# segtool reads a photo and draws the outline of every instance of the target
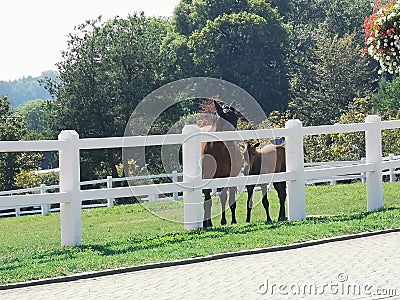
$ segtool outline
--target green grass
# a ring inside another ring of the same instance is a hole
[[[72,274],[80,272],[144,264],[148,263],[174,260],[226,252],[288,244],[346,234],[400,227],[400,183],[388,183],[384,184],[385,202],[385,210],[366,214],[366,186],[358,183],[349,185],[307,187],[307,214],[317,216],[298,222],[282,222],[269,224],[265,224],[265,212],[260,202],[254,207],[251,224],[245,224],[246,194],[242,194],[238,201],[238,225],[220,227],[219,204],[215,198],[213,207],[215,216],[213,220],[215,227],[207,230],[185,231],[181,223],[169,221],[158,217],[155,213],[167,219],[182,219],[182,203],[168,201],[90,210],[83,211],[83,246],[74,248],[60,246],[60,236],[59,213],[46,216],[29,216],[17,218],[0,219],[0,284],[12,283],[36,279]],[[271,217],[276,220],[278,212],[278,202],[275,191],[270,191]],[[261,197],[259,191],[255,197]],[[227,216],[230,223],[230,212]]]

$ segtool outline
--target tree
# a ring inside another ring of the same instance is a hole
[[[24,125],[21,118],[14,115],[11,109],[10,103],[6,97],[2,97],[0,100],[0,141],[6,141],[21,140],[25,132]],[[19,155],[16,153],[0,153],[0,190],[9,190],[14,188],[14,178],[18,171],[17,156]]]
[[[234,0],[200,0],[194,1],[182,0],[175,10],[171,29],[173,34],[169,35],[175,39],[174,47],[169,48],[171,53],[178,53],[173,64],[175,79],[192,76],[206,76],[220,78],[231,82],[245,89],[257,100],[267,113],[275,109],[285,109],[288,101],[288,81],[286,63],[288,44],[288,34],[277,9],[273,8],[269,1],[259,0],[244,1]],[[183,61],[180,61],[179,57],[183,57]]]
[[[391,80],[389,80],[384,77],[383,76],[379,82],[379,87],[377,91],[373,96],[373,100],[374,106],[379,113],[389,117],[399,118],[400,114],[400,101],[399,103],[400,95],[400,77],[396,76]]]
[[[249,1],[235,0],[182,0],[175,9],[172,20],[172,25],[177,33],[188,37],[197,30],[200,30],[205,27],[208,21],[212,21],[218,17],[227,14],[238,13],[249,10]]]
[[[290,27],[289,73],[290,77],[291,100],[289,105],[293,113],[307,124],[314,124],[331,123],[338,119],[348,103],[352,101],[352,97],[363,97],[367,95],[373,90],[376,77],[373,73],[374,64],[367,60],[359,57],[359,52],[363,46],[362,26],[365,17],[371,9],[370,0],[358,0],[354,1],[346,0],[296,0],[291,2],[291,9],[284,15]],[[356,70],[361,70],[361,80],[357,82],[357,72],[352,69],[354,62]],[[349,82],[344,84],[346,74],[349,78]],[[371,63],[367,66],[361,66],[367,62]],[[341,99],[333,96],[341,94]],[[344,89],[350,86],[349,93]],[[344,51],[342,56],[338,51]],[[335,104],[338,109],[335,114]],[[369,77],[369,82],[364,81]],[[328,115],[324,116],[327,109]],[[339,80],[336,85],[335,80]]]
[[[243,12],[238,14],[231,14],[218,17],[213,21],[209,21],[201,31],[194,32],[189,39],[189,48],[192,52],[194,63],[201,70],[205,76],[222,78],[239,86],[251,94],[260,104],[263,109],[268,112],[273,110],[286,108],[288,97],[287,93],[288,87],[287,71],[285,61],[287,42],[287,33],[278,20],[272,21],[248,12]]]
[[[216,18],[225,14],[235,14],[243,12],[250,12],[265,17],[269,18],[270,12],[270,8],[275,8],[283,15],[288,14],[291,10],[291,5],[289,0],[181,0],[175,9],[172,20],[172,25],[177,33],[189,37],[195,30],[200,30],[206,26],[207,22],[215,20]]]
[[[0,190],[10,190],[16,187],[15,182],[15,176],[19,173],[21,168],[28,168],[31,166],[32,160],[31,162],[32,155],[24,153],[6,152],[8,153],[0,153]],[[14,113],[6,96],[0,99],[0,141],[11,141],[22,140],[27,131],[23,119]]]
[[[149,93],[162,84],[162,78],[159,77],[166,58],[160,55],[160,46],[167,32],[167,22],[162,19],[146,17],[142,14],[135,14],[124,19],[116,18],[104,22],[99,18],[80,25],[76,28],[76,32],[69,35],[68,49],[63,52],[63,61],[58,63],[59,77],[58,82],[49,81],[47,87],[52,93],[56,100],[51,103],[52,117],[50,123],[55,134],[64,129],[74,129],[83,137],[101,137],[122,136],[128,120],[136,105]],[[117,174],[116,165],[120,164],[120,154],[112,150],[82,153],[83,163],[82,174],[83,178],[93,178],[98,171],[95,166],[104,165],[116,178]]]
[[[165,82],[170,82],[181,79],[185,78],[194,77],[199,73],[194,66],[192,58],[189,50],[188,43],[188,37],[184,35],[181,35],[174,31],[170,28],[167,35],[163,41],[161,48],[161,55],[164,57],[168,57],[168,64],[164,64],[164,68],[162,70],[162,77]]]
[[[297,30],[305,26],[309,29],[313,29],[324,23],[328,29],[331,35],[337,35],[341,37],[354,31],[361,32],[362,25],[366,16],[371,12],[371,0],[296,0],[290,2],[291,9],[282,10],[282,13],[287,19],[290,24]],[[363,40],[359,37],[358,42],[363,42]]]
[[[366,155],[365,152],[365,134],[361,132],[354,132],[356,133],[336,134],[332,135],[332,140],[331,151],[334,157],[343,160],[359,160]],[[341,124],[360,123],[364,123],[367,115],[373,114],[373,107],[370,94],[363,98],[355,98],[349,105],[348,110],[341,115],[338,123]]]
[[[315,59],[307,64],[307,72],[304,73],[300,72],[294,75],[292,79],[293,99],[289,105],[291,113],[297,118],[301,119],[305,124],[310,125],[331,124],[337,121],[341,115],[347,110],[348,105],[352,102],[354,97],[364,97],[372,92],[373,76],[372,78],[367,59],[361,55],[361,48],[355,41],[355,33],[343,36],[342,38],[336,36],[332,37],[322,34],[318,35],[315,48],[310,55]],[[326,32],[323,28],[321,32]]]
[[[28,102],[19,107],[16,111],[16,114],[22,117],[25,123],[28,130],[32,133],[32,137],[34,137],[37,139],[49,138],[50,134],[48,133],[48,129],[49,125],[47,122],[49,118],[47,107],[47,103],[45,100],[37,99]]]
[[[322,1],[319,7],[324,8],[325,12],[325,18],[324,22],[330,30],[341,37],[354,31],[361,33],[363,23],[365,18],[369,13],[371,9],[371,0],[333,0],[328,1]],[[358,43],[362,44],[364,41],[362,34],[358,34],[356,40]]]

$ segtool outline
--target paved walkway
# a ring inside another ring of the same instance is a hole
[[[106,276],[69,282],[48,284],[0,291],[0,299],[141,299],[228,299],[232,300],[241,299],[389,299],[400,299],[400,232],[392,232],[373,236],[329,243],[282,251],[233,257],[204,262]]]

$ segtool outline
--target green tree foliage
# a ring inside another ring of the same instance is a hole
[[[38,100],[33,100],[26,103],[17,108],[15,112],[16,115],[20,116],[26,125],[26,132],[23,139],[30,140],[37,140],[50,139],[54,138],[48,122],[51,118],[51,110],[48,110],[48,101],[46,100],[36,99]],[[32,169],[37,170],[39,166],[39,162],[42,161],[41,168],[48,169],[46,168],[51,168],[53,164],[58,166],[58,161],[57,159],[58,153],[54,151],[52,152],[48,151],[46,152],[38,153],[34,154],[38,160],[37,164],[28,169],[28,170]],[[22,186],[17,184],[18,186],[20,187]]]
[[[400,77],[396,76],[390,80],[384,77],[383,76],[379,82],[379,88],[374,94],[372,98],[373,106],[377,115],[378,113],[382,118],[387,120],[398,119],[400,118]],[[382,131],[382,144],[383,154],[386,156],[390,154],[400,155],[400,129],[393,129],[391,130],[386,130]]]
[[[22,153],[9,152],[5,153],[0,153],[0,190],[10,190],[16,187],[15,180],[16,175],[22,170],[32,169],[37,168],[42,158],[40,154],[34,153]],[[11,107],[10,103],[6,97],[2,97],[0,100],[0,141],[16,141],[24,139],[27,131],[23,118],[14,113],[13,109]]]
[[[374,106],[380,114],[390,117],[398,118],[400,110],[400,77],[394,77],[391,81],[384,77],[383,76],[379,82],[379,87],[377,91],[373,96]]]
[[[175,31],[180,34],[189,37],[195,30],[200,30],[207,25],[207,21],[211,21],[224,14],[238,13],[249,9],[248,1],[234,0],[182,0],[175,9],[172,21]]]
[[[365,156],[365,138],[363,132],[357,132],[353,133],[328,134],[313,136],[306,136],[304,139],[304,153],[306,162],[336,161],[359,160]],[[367,96],[363,98],[355,98],[348,106],[348,110],[341,115],[337,123],[339,124],[364,123],[366,116],[374,113],[374,111],[371,96]]]
[[[264,18],[267,20],[271,20],[271,17],[274,18],[274,13],[271,13],[271,8],[275,8],[274,9],[275,12],[279,12],[279,15],[284,17],[289,14],[292,10],[292,6],[289,0],[249,0],[248,3],[249,9],[248,11]]]
[[[28,102],[22,105],[16,110],[16,114],[22,117],[24,121],[29,132],[29,137],[32,139],[40,139],[51,138],[51,134],[49,131],[49,126],[48,121],[50,118],[49,111],[47,108],[47,100],[36,99]]]
[[[144,17],[143,15],[133,15],[124,20],[118,18],[102,23],[100,19],[86,22],[78,27],[78,31],[75,35],[71,35],[68,44],[68,50],[63,52],[63,61],[58,64],[60,75],[60,82],[55,87],[54,95],[58,100],[54,102],[56,110],[55,124],[59,129],[74,128],[83,137],[96,137],[122,135],[127,121],[131,112],[140,100],[159,85],[158,69],[162,61],[159,51],[160,45],[166,33],[166,23],[162,20]]]
[[[306,137],[304,142],[305,144],[305,155],[306,161],[315,161],[348,160],[354,161],[365,157],[365,134],[362,132],[353,132],[355,133],[334,134]],[[355,98],[349,106],[348,110],[341,115],[337,124],[364,123],[366,116],[377,113],[374,107],[371,95],[363,98]],[[400,155],[400,129],[382,130],[382,151],[384,157],[390,154]],[[383,118],[383,120],[391,118]]]
[[[245,12],[237,14],[231,14],[218,17],[213,21],[209,21],[203,29],[192,34],[189,40],[189,48],[193,54],[194,63],[202,71],[205,76],[218,77],[238,85],[251,94],[260,104],[265,111],[285,108],[288,100],[287,95],[288,86],[287,71],[285,63],[285,50],[288,43],[286,32],[278,21],[274,22],[254,14]]]
[[[329,34],[343,36],[354,31],[361,32],[361,27],[366,16],[370,13],[372,8],[370,0],[295,0],[290,2],[291,9],[284,10],[282,12],[288,20],[291,25],[297,30],[306,30],[310,32],[321,24],[325,24]],[[361,42],[364,40],[360,39],[357,41]]]
[[[322,0],[273,1],[259,0],[238,1],[232,0],[215,1],[211,0],[182,0],[176,8],[172,21],[173,34],[179,42],[169,49],[180,53],[172,65],[177,76],[188,76],[201,75],[219,77],[233,82],[249,91],[260,103],[267,112],[277,109],[284,110],[288,101],[284,76],[290,77],[292,115],[300,118],[307,124],[331,123],[339,118],[353,98],[366,96],[372,89],[366,89],[365,77],[374,78],[366,60],[358,56],[363,40],[361,26],[365,17],[371,10],[370,0],[336,0],[332,1]],[[281,43],[277,37],[284,38],[283,33],[277,34],[274,27],[270,26],[266,44],[276,46],[272,51],[266,50],[265,45],[253,43],[246,44],[246,38],[257,40],[262,34],[262,29],[253,25],[253,31],[246,31],[246,25],[250,27],[250,21],[238,25],[235,18],[230,16],[243,16],[245,12],[264,18],[268,24],[278,24],[282,27],[281,19],[272,8],[276,7],[289,27],[289,43]],[[278,60],[281,73],[276,74],[273,68],[264,68],[267,63],[275,62],[264,52],[273,53],[281,46],[282,59]],[[193,57],[194,67],[190,73],[189,56]],[[361,71],[361,80],[356,83],[357,71]],[[343,83],[346,72],[349,72],[347,82]],[[256,79],[250,84],[252,72]],[[342,58],[338,53],[344,49]],[[290,54],[286,61],[285,53]],[[343,63],[350,66],[347,70]],[[281,102],[276,106],[278,97]],[[351,69],[355,63],[356,70]],[[180,57],[184,58],[180,65]]]
[[[0,141],[13,141],[22,139],[25,133],[25,127],[22,118],[14,115],[10,105],[10,103],[6,97],[2,97],[0,100]],[[14,176],[18,173],[19,167],[17,161],[18,153],[0,153],[0,190],[9,190],[15,187],[14,182]]]
[[[354,133],[336,134],[331,135],[332,139],[331,151],[334,158],[342,160],[358,160],[365,156],[365,136],[363,132]],[[371,96],[369,96],[362,98],[355,98],[349,106],[349,109],[341,115],[338,124],[360,123],[364,123],[367,116],[374,113]]]
[[[361,26],[365,17],[371,10],[371,4],[369,0],[336,0],[332,1],[322,0],[297,0],[291,2],[291,9],[285,16],[290,26],[290,55],[289,62],[291,89],[291,101],[289,105],[292,109],[292,114],[301,119],[306,124],[318,125],[337,121],[354,97],[363,97],[369,94],[373,88],[373,83],[376,78],[371,70],[374,64],[367,65],[368,60],[359,55],[364,41]],[[358,74],[362,75],[358,82]],[[340,56],[340,51],[344,52]]]
[[[70,35],[67,50],[63,52],[63,61],[58,64],[59,74],[59,82],[50,82],[47,86],[56,99],[51,105],[52,113],[51,125],[54,132],[58,134],[61,129],[74,129],[83,137],[99,137],[122,136],[129,117],[137,104],[149,93],[161,85],[162,80],[159,76],[166,57],[161,55],[160,46],[167,32],[167,24],[165,20],[146,17],[142,14],[135,14],[124,19],[116,18],[103,22],[100,18],[85,23],[77,27],[77,32]],[[113,176],[117,176],[116,166],[120,161],[120,155],[115,151],[108,151],[100,152],[82,153],[84,168],[82,174],[84,178],[90,178],[97,172],[94,168],[103,162],[107,163],[107,168],[112,171]]]
[[[171,82],[180,79],[197,76],[198,72],[195,67],[188,47],[188,37],[184,35],[179,34],[171,29],[168,32],[166,37],[163,41],[161,48],[161,55],[169,58],[168,64],[164,64],[161,75],[165,82]]]
[[[288,14],[291,10],[290,1],[286,0],[206,0],[182,0],[175,9],[172,21],[172,25],[177,33],[189,37],[195,30],[200,30],[206,26],[207,22],[215,20],[216,18],[225,14],[235,14],[243,12],[250,12],[268,19],[271,13],[270,11],[271,7],[276,8],[283,15]]]
[[[176,75],[175,79],[192,76],[207,76],[219,78],[229,81],[243,88],[255,97],[265,111],[269,112],[275,109],[285,109],[288,102],[288,90],[289,84],[287,74],[286,62],[288,46],[288,33],[277,10],[273,8],[269,1],[257,0],[250,1],[228,0],[219,1],[213,0],[182,0],[175,10],[172,22],[172,32],[168,43],[163,48],[168,49],[170,53],[177,53],[171,69]],[[282,1],[281,9],[288,8],[287,1]]]
[[[345,113],[349,105],[355,97],[362,97],[371,93],[373,82],[367,59],[361,55],[361,47],[355,41],[355,33],[339,37],[320,34],[315,42],[315,48],[311,49],[309,55],[313,57],[313,61],[307,61],[303,64],[304,69],[292,75],[292,85],[293,97],[291,103],[289,104],[291,113],[297,118],[301,119],[305,124],[310,125],[331,124],[337,121],[341,114]]]
[[[356,42],[362,45],[364,41],[361,30],[366,15],[369,14],[371,9],[370,0],[328,0],[297,0],[289,2],[291,9],[282,12],[291,28],[290,35],[290,54],[291,52],[290,63],[292,68],[301,67],[304,62],[315,60],[309,53],[315,47],[315,43],[319,35],[323,35],[333,37],[335,36],[342,37],[347,34],[355,33]],[[322,33],[318,28],[324,28]],[[306,65],[303,69],[307,69]]]
[[[18,174],[17,175],[15,179],[15,184],[20,188],[31,188],[38,187],[42,184],[44,184],[48,186],[52,185],[56,185],[59,184],[59,173],[54,171],[51,172],[41,173],[33,171],[27,171],[23,170]]]
[[[360,132],[358,133],[338,134],[332,135],[332,140],[331,151],[334,158],[344,160],[356,160],[360,159],[366,155],[365,150],[365,137],[364,133]],[[368,115],[374,114],[378,114],[371,96],[367,96],[363,98],[355,98],[353,102],[349,105],[349,109],[341,116],[339,122],[340,124],[359,123],[363,123]],[[391,129],[382,131],[382,152],[383,156],[387,156],[390,154],[400,155],[400,129]],[[393,118],[388,115],[382,115],[382,120],[389,120]]]

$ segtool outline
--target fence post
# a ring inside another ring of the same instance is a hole
[[[49,214],[50,210],[50,204],[42,204],[41,207],[42,215],[44,216]],[[45,194],[46,192],[46,186],[45,184],[41,184],[40,187],[40,194]]]
[[[390,182],[395,182],[396,180],[395,172],[395,168],[390,168],[389,170]],[[389,161],[395,160],[394,159],[394,154],[389,154]]]
[[[112,176],[107,176],[107,187],[108,189],[112,189],[113,187],[113,180]],[[112,207],[114,204],[114,200],[116,199],[112,198],[108,198],[107,201],[107,205],[108,207]]]
[[[186,186],[196,185],[202,180],[201,161],[201,144],[196,133],[200,133],[200,128],[196,125],[187,125],[183,128],[182,133],[191,135],[182,143],[183,159],[183,184]],[[203,215],[202,192],[201,187],[183,191],[184,205],[184,228],[187,230],[203,228]]]
[[[175,169],[173,172],[172,170],[172,182],[174,183],[178,182],[178,173]],[[173,198],[175,201],[178,200],[179,196],[178,192],[173,192]]]
[[[366,117],[365,121],[368,125],[365,134],[366,156],[366,163],[372,163],[374,166],[374,170],[367,173],[366,177],[367,187],[368,211],[371,211],[383,208],[383,194],[382,171],[382,151],[381,128],[381,120],[379,116],[375,115],[370,115]]]
[[[65,192],[69,194],[70,202],[60,204],[61,239],[62,246],[79,246],[82,242],[82,225],[81,212],[80,183],[80,166],[79,143],[79,136],[77,132],[73,130],[64,130],[59,134],[58,139],[68,141],[68,147],[65,148],[59,151],[59,162],[60,192]]]
[[[148,201],[150,202],[154,202],[158,201],[158,194],[149,194],[148,197]]]
[[[372,163],[374,166],[374,170],[370,172],[367,172],[367,187],[368,207],[368,211],[371,211],[379,209],[383,207],[383,194],[382,171],[382,143],[381,120],[380,116],[374,115],[370,115],[365,118],[365,123],[369,124],[365,133],[365,141],[366,163]]]
[[[306,205],[305,188],[304,165],[303,133],[302,132],[302,122],[296,119],[287,121],[285,127],[292,130],[289,136],[287,136],[286,143],[286,168],[287,172],[295,172],[297,178],[293,181],[289,181],[287,185],[288,187],[288,217],[289,221],[306,219]]]

